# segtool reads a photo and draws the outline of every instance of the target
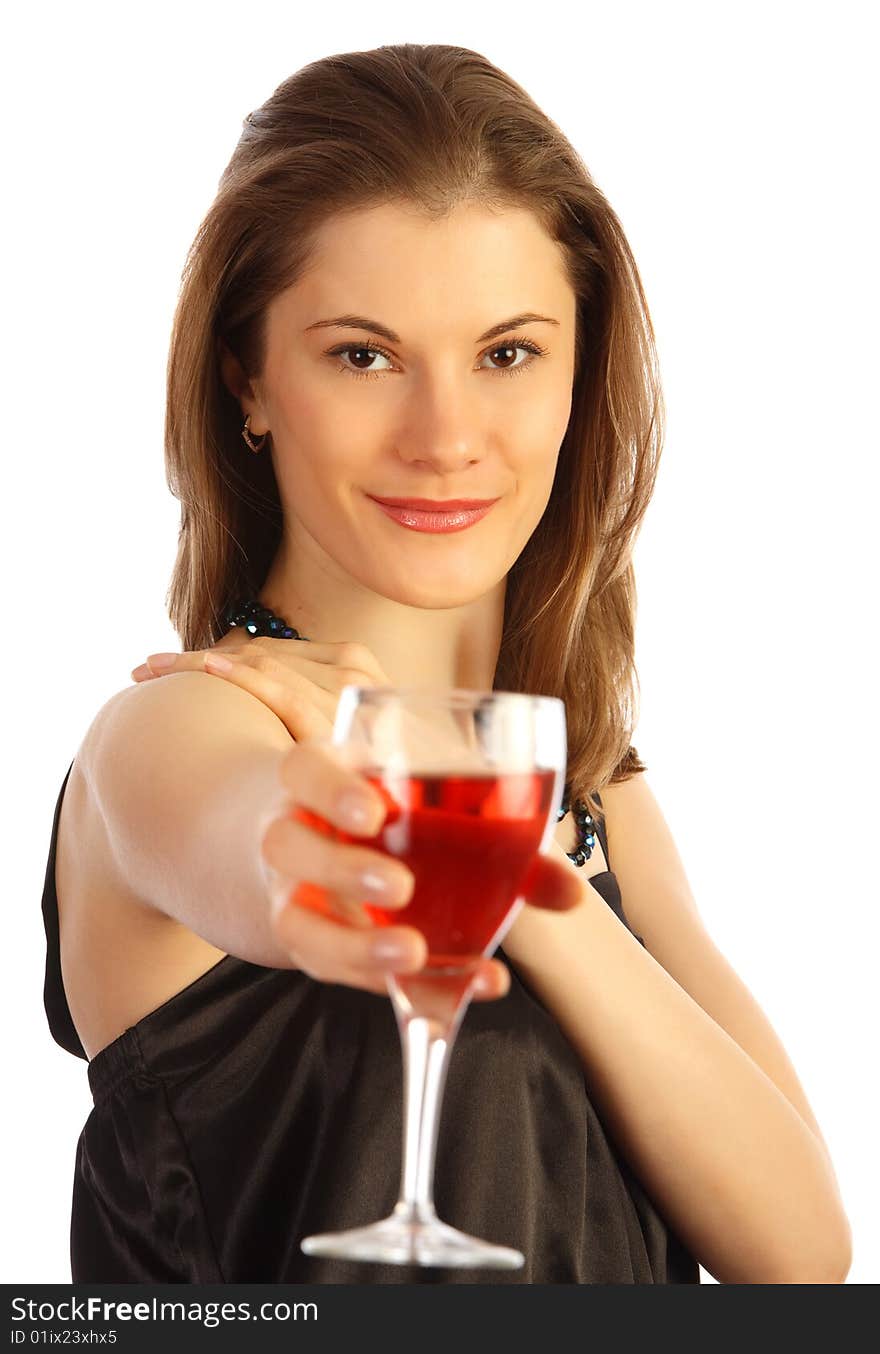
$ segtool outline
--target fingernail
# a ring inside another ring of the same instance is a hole
[[[349,789],[343,793],[338,802],[337,810],[343,826],[355,832],[365,832],[370,829],[377,830],[378,807],[373,798],[359,790]]]
[[[130,675],[132,679],[136,682],[149,677],[153,675],[150,670],[147,664],[144,663],[133,669]]]
[[[358,884],[367,891],[386,901],[392,901],[400,897],[402,890],[402,885],[398,882],[397,877],[391,878],[370,867],[359,872],[358,877]]]
[[[218,672],[228,672],[232,670],[233,666],[232,662],[228,659],[218,654],[209,653],[205,656],[204,663],[206,670]]]
[[[159,653],[148,656],[147,663],[151,669],[165,669],[171,667],[176,661],[179,655],[175,653]]]
[[[381,937],[372,944],[370,952],[372,960],[376,963],[405,967],[411,967],[416,960],[416,951],[411,944],[387,937]]]

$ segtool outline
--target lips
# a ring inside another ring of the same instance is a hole
[[[464,509],[469,510],[491,506],[498,498],[482,499],[464,499],[434,500],[423,498],[403,498],[369,495],[376,501],[389,506],[410,508],[423,511],[448,512]]]
[[[388,516],[403,526],[413,530],[431,533],[445,533],[463,530],[484,518],[498,499],[478,500],[440,500],[385,498],[367,495]]]

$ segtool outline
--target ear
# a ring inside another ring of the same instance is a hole
[[[251,415],[252,419],[251,431],[258,437],[264,430],[255,428],[253,424],[262,418],[260,403],[240,361],[221,338],[218,342],[218,353],[221,376],[227,388],[240,404],[244,415]]]

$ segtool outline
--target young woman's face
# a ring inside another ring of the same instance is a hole
[[[463,606],[497,586],[520,554],[546,508],[571,407],[574,366],[576,296],[565,277],[561,249],[526,210],[493,212],[469,204],[436,224],[406,208],[386,206],[336,218],[322,228],[313,264],[297,283],[276,298],[268,313],[266,361],[254,401],[242,400],[255,435],[271,430],[274,466],[285,514],[287,551],[306,552],[322,566],[401,604],[432,608]],[[485,516],[460,531],[431,533],[391,518],[373,498],[497,500]]]

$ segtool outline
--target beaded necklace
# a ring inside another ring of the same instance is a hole
[[[243,628],[250,636],[265,636],[275,638],[306,640],[304,636],[256,599],[236,600],[227,610],[224,617],[226,626]],[[575,851],[566,853],[576,866],[582,867],[591,856],[597,840],[596,823],[584,801],[577,799],[572,810],[577,828],[578,839]],[[570,810],[570,784],[566,783],[561,804],[557,811],[557,822],[561,821]]]

